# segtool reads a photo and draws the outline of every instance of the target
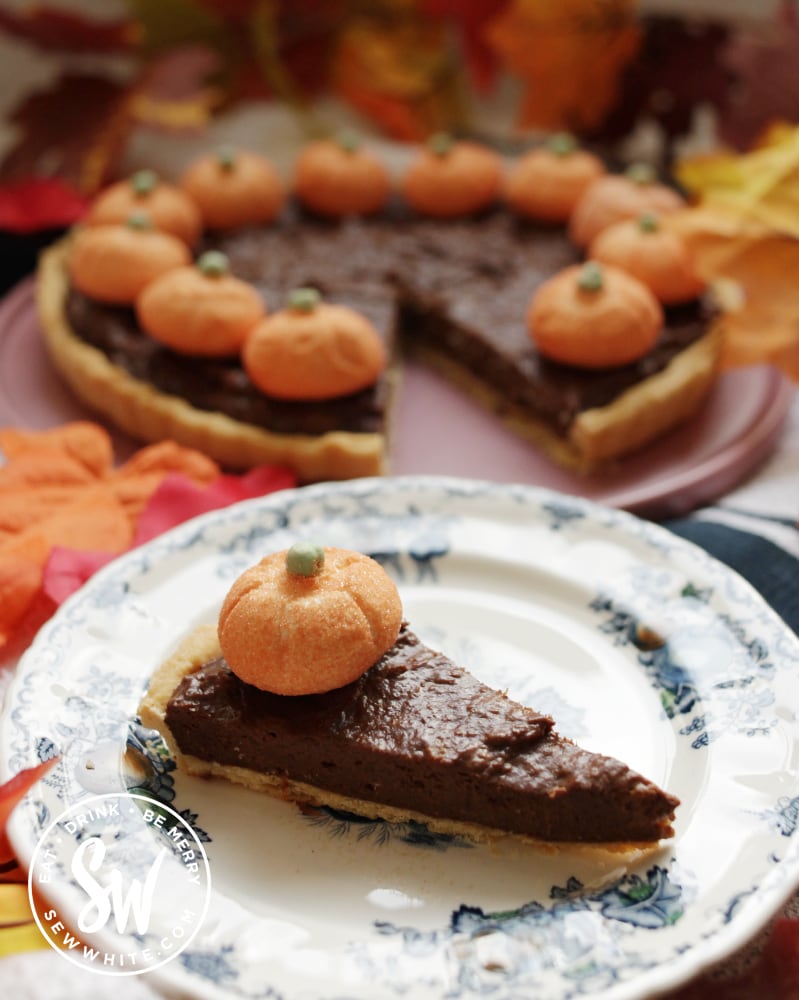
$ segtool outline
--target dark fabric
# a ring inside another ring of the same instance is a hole
[[[0,230],[0,296],[12,289],[15,284],[32,273],[35,269],[39,253],[47,246],[63,234],[64,229],[54,229],[28,234],[18,234]]]
[[[799,633],[799,560],[769,540],[756,533],[743,531],[721,524],[687,517],[664,522],[665,527],[700,546],[736,571],[753,585],[793,630]]]

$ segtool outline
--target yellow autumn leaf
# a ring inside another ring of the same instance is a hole
[[[775,231],[760,220],[742,216],[727,206],[701,204],[673,215],[666,224],[680,232],[690,247],[700,274],[714,287],[725,314],[723,322],[724,338],[722,365],[726,368],[766,363],[775,365],[795,380],[799,380],[799,297],[795,293],[796,275],[799,271],[799,240]]]
[[[722,152],[685,159],[676,166],[676,176],[697,200],[694,206],[676,214],[666,223],[680,232],[692,250],[700,274],[714,286],[725,313],[722,364],[727,367],[766,363],[775,365],[795,381],[799,381],[799,297],[796,293],[796,276],[799,272],[799,126],[777,121],[765,133],[755,148],[743,153]]]
[[[705,206],[712,205],[726,209],[743,217],[755,220],[777,232],[799,239],[799,127],[778,123],[768,130],[759,146],[748,152],[740,154],[722,152],[685,159],[676,166],[676,178]]]

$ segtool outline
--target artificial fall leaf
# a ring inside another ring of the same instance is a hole
[[[342,20],[346,0],[333,0],[323,3],[318,0],[298,0],[289,4],[263,0],[171,0],[167,5],[160,0],[127,0],[142,28],[142,51],[150,58],[157,53],[166,54],[178,48],[200,48],[213,53],[217,63],[213,81],[215,107],[242,99],[277,97],[298,106],[308,93],[318,92],[328,81],[331,47]]]
[[[8,427],[0,428],[0,446],[7,461],[14,461],[29,457],[38,458],[40,465],[45,466],[48,474],[53,478],[52,467],[53,455],[59,453],[69,460],[79,472],[74,473],[70,481],[75,482],[75,476],[80,476],[79,481],[87,481],[93,477],[102,477],[108,474],[113,466],[113,450],[110,437],[95,424],[89,421],[73,421],[45,430],[35,431]],[[58,480],[63,482],[63,473],[59,471]],[[41,457],[45,452],[48,460],[44,462]],[[7,474],[0,472],[0,480]]]
[[[438,25],[411,16],[388,20],[366,17],[353,19],[343,30],[338,39],[332,70],[333,85],[338,94],[394,137],[405,141],[418,141],[436,129],[455,128],[460,124],[461,110],[458,102],[454,69],[448,57],[445,34]]]
[[[126,0],[128,8],[139,26],[141,51],[147,56],[179,46],[200,45],[212,48],[224,47],[231,39],[230,28],[224,18],[199,1],[183,0]]]
[[[799,241],[773,232],[757,221],[748,221],[727,207],[700,205],[671,215],[665,224],[679,231],[690,248],[700,274],[715,287],[725,310],[723,321],[724,335],[722,365],[727,368],[766,363],[774,365],[799,382],[799,299],[795,292],[795,276],[799,271]]]
[[[0,444],[7,460],[0,468],[0,648],[11,638],[41,589],[44,568],[54,547],[67,547],[86,552],[103,552],[107,556],[120,553],[132,544],[140,512],[166,476],[178,471],[199,485],[207,485],[219,478],[219,466],[200,453],[169,442],[143,447],[121,467],[114,467],[109,434],[97,424],[79,422],[36,433],[0,428]]]
[[[176,47],[157,55],[146,63],[134,88],[130,104],[132,115],[138,123],[153,128],[174,131],[198,130],[207,126],[214,111],[224,101],[221,89],[208,83],[220,68],[219,55],[205,46],[193,45]]]
[[[795,274],[799,273],[799,126],[777,122],[763,135],[759,146],[747,153],[720,152],[685,159],[676,165],[675,175],[697,200],[697,205],[666,220],[687,240],[703,277],[715,283],[727,311],[724,320],[723,364],[728,367],[762,363],[773,364],[799,382],[799,298],[796,294]]]
[[[778,918],[771,926],[760,951],[744,964],[742,970],[736,974],[730,969],[722,970],[722,975],[710,975],[702,976],[687,986],[667,995],[663,1000],[751,1000],[755,997],[766,997],[770,1000],[792,1000],[799,995],[799,919]]]
[[[249,19],[255,6],[260,0],[198,0],[198,6],[206,10],[216,17],[222,18],[228,21],[233,20],[245,21]]]
[[[88,203],[71,185],[58,178],[30,178],[0,187],[0,230],[18,233],[29,233],[66,227],[78,221],[86,210]]]
[[[94,193],[110,178],[132,127],[128,90],[123,84],[98,76],[85,74],[64,74],[47,89],[28,94],[9,114],[8,122],[16,128],[20,137],[0,164],[0,181],[19,182],[38,177],[58,177],[83,196]]]
[[[744,154],[724,151],[684,159],[675,166],[675,176],[703,205],[724,207],[742,219],[760,223],[770,231],[799,239],[799,126],[777,123],[765,132],[758,147]]]
[[[782,119],[795,122],[799,113],[799,71],[796,66],[799,49],[799,8],[794,0],[782,0],[772,22],[750,23],[739,28],[720,57],[722,62],[735,76],[735,100],[731,101],[720,118],[718,126],[720,138],[737,149],[747,149],[771,121]]]
[[[23,885],[0,885],[0,932],[6,928],[34,922],[28,898],[27,888]]]
[[[426,16],[438,19],[453,26],[459,36],[463,47],[465,63],[478,90],[487,91],[495,80],[499,66],[497,54],[488,43],[485,30],[489,22],[500,14],[508,4],[509,0],[474,0],[465,4],[458,0],[420,0],[420,11]]]
[[[302,104],[302,97],[294,79],[283,60],[280,45],[280,34],[277,5],[268,1],[255,4],[250,21],[250,29],[254,59],[263,81],[267,84],[269,91],[284,102],[298,109]]]
[[[113,556],[198,513],[297,484],[295,475],[286,469],[264,465],[241,476],[223,476],[217,464],[201,452],[167,441],[142,447],[121,465],[115,465],[110,436],[102,426],[82,420],[41,432],[0,428],[0,444],[7,460],[0,467],[0,663],[10,648],[20,652],[20,637],[28,639],[63,599]]]
[[[18,12],[0,8],[0,28],[10,35],[20,38],[42,49],[63,52],[88,52],[106,54],[131,51],[138,38],[138,27],[131,19],[93,20],[77,13],[43,5],[31,4],[22,7]]]
[[[279,5],[277,28],[280,40],[280,53],[298,87],[306,94],[315,94],[325,89],[329,81],[331,63],[337,37],[347,17],[350,0],[293,0]]]
[[[642,35],[636,12],[636,0],[512,0],[508,7],[487,28],[489,42],[501,56],[509,70],[524,81],[526,90],[519,117],[520,126],[570,130],[581,133],[597,129],[617,99],[621,72],[637,52]]]

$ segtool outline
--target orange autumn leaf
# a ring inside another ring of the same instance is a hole
[[[26,528],[32,523],[43,520],[69,502],[75,496],[75,486],[68,484],[43,484],[32,489],[28,484],[22,484],[16,488],[0,490],[0,544]]]
[[[512,0],[507,8],[487,26],[489,43],[499,54],[510,71],[524,81],[526,89],[519,115],[520,126],[585,132],[598,128],[612,107],[618,94],[621,73],[638,51],[643,32],[637,18],[635,0]]]
[[[122,506],[109,488],[101,483],[77,491],[71,500],[42,520],[34,522],[29,527],[18,533],[14,539],[6,541],[0,554],[6,551],[27,551],[42,538],[47,542],[48,550],[55,546],[67,546],[81,550],[96,550],[115,554],[120,553],[128,547],[132,538],[132,526]]]
[[[108,484],[114,495],[122,507],[131,523],[135,524],[150,498],[158,487],[166,474],[162,471],[154,471],[133,476],[119,476],[111,479]]]
[[[10,552],[4,553],[0,548],[0,646],[8,640],[14,628],[24,615],[38,591],[41,584],[42,574],[42,564],[23,553]]]
[[[75,421],[48,430],[40,431],[28,431],[11,428],[0,428],[0,446],[7,459],[14,459],[23,454],[35,453],[45,449],[60,450],[75,459],[95,476],[105,475],[111,469],[113,462],[113,448],[109,433],[99,426],[87,421]]]
[[[400,16],[389,20],[365,17],[352,19],[339,35],[332,63],[333,85],[338,94],[396,138],[407,141],[419,141],[436,129],[456,127],[459,116],[455,69],[448,56],[445,34],[437,24],[410,16]]]
[[[726,310],[723,362],[726,367],[763,363],[774,364],[794,380],[799,380],[799,299],[795,290],[795,276],[799,271],[799,126],[777,121],[767,130],[755,148],[742,154],[723,151],[686,158],[676,165],[676,175],[697,199],[697,205],[667,220],[687,239],[703,277],[713,282]]]
[[[772,363],[783,369],[790,376],[796,378],[799,355],[799,301],[796,294],[796,276],[799,272],[799,242],[777,235],[741,246],[737,254],[729,260],[724,269],[724,277],[738,284],[741,290],[741,305],[726,315],[723,362],[728,366],[764,363]]]
[[[110,436],[100,426],[87,422],[76,422],[46,431],[26,431],[10,428],[0,428],[0,446],[5,453],[6,464],[0,467],[0,647],[9,640],[40,592],[44,567],[54,547],[117,555],[131,546],[140,512],[168,474],[178,472],[202,487],[215,481],[221,473],[217,464],[202,454],[168,441],[142,448],[120,467],[114,468]]]
[[[681,233],[689,245],[701,275],[713,284],[725,309],[722,363],[726,367],[765,363],[774,364],[795,380],[799,372],[799,299],[795,291],[796,275],[799,271],[799,241],[769,230],[760,223],[717,205],[700,205],[675,215],[667,222]]]
[[[164,474],[171,472],[180,472],[199,484],[209,484],[219,476],[220,470],[216,463],[201,452],[181,446],[172,441],[163,441],[156,444],[146,446],[140,449],[112,474],[112,478],[122,477],[127,478],[157,472]]]
[[[106,486],[98,484],[90,487],[80,487],[70,500],[45,517],[33,522],[0,543],[0,645],[7,642],[39,592],[44,566],[52,549],[57,546],[68,546],[76,549],[119,554],[130,546],[133,535],[133,526],[122,506]]]
[[[203,454],[183,448],[173,442],[167,441],[143,448],[111,475],[108,480],[108,484],[134,524],[151,497],[166,475],[172,473],[181,473],[199,486],[205,486],[216,480],[220,474],[219,466]]]
[[[96,478],[79,460],[54,447],[47,446],[35,451],[21,453],[0,468],[0,492],[17,491],[20,487],[32,489],[61,485],[75,487],[92,483]]]

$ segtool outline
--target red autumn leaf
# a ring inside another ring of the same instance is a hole
[[[299,91],[304,95],[313,95],[323,90],[329,82],[332,60],[338,35],[344,25],[347,13],[347,0],[294,0],[280,5],[277,18],[278,51],[281,59]]]
[[[135,22],[129,19],[105,20],[93,20],[76,13],[44,5],[31,4],[23,7],[19,12],[6,10],[0,7],[0,28],[9,34],[33,44],[42,49],[64,52],[82,52],[109,53],[130,51],[138,40],[138,31]]]
[[[180,474],[168,475],[153,494],[138,520],[134,544],[143,544],[191,517],[241,501],[296,486],[296,477],[288,469],[272,466],[259,466],[241,475],[222,475],[209,485],[201,485]]]
[[[31,178],[6,186],[0,186],[0,230],[19,233],[30,233],[69,226],[82,217],[88,202],[70,185],[58,178]]]
[[[771,1000],[794,1000],[799,994],[799,920],[778,918],[773,924],[759,953],[746,962],[740,974],[721,977],[702,976],[685,987],[669,995],[663,1000],[751,1000],[755,997],[762,997]]]
[[[18,129],[20,137],[0,164],[0,180],[8,182],[25,180],[34,177],[59,177],[83,195],[92,193],[109,179],[127,140],[132,125],[129,89],[120,83],[96,75],[66,74],[56,80],[49,89],[28,94],[12,111],[7,121]]]

